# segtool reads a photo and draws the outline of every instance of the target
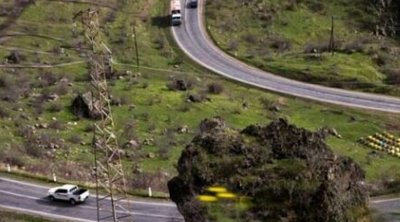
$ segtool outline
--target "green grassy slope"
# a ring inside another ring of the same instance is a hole
[[[362,0],[352,1],[334,0],[314,1],[310,0],[296,1],[286,0],[282,1],[266,0],[241,2],[232,0],[224,1],[207,1],[206,14],[209,33],[220,47],[232,55],[261,68],[286,77],[312,83],[343,88],[394,95],[399,96],[398,81],[400,64],[396,57],[400,56],[400,46],[398,41],[373,35],[374,26],[372,24],[375,19],[373,10]],[[331,20],[334,16],[334,35],[336,52],[333,57],[328,51],[331,32]]]

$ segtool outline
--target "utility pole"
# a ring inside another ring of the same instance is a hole
[[[329,43],[329,52],[333,53],[332,54],[333,57],[335,48],[334,37],[334,16],[332,16],[331,23],[331,31]]]
[[[92,96],[92,100],[90,105],[94,112],[98,114],[99,120],[94,123],[93,132],[93,139],[92,143],[94,155],[94,174],[96,185],[97,221],[110,220],[116,222],[125,217],[132,217],[131,213],[121,205],[122,200],[126,199],[126,182],[123,167],[121,161],[120,151],[115,130],[111,107],[110,96],[105,72],[110,71],[111,61],[111,52],[106,46],[102,40],[99,24],[98,11],[89,9],[80,12],[74,16],[74,21],[80,20],[85,36],[85,42],[88,48],[86,54],[88,61],[91,80],[90,88]],[[105,196],[100,196],[100,191],[104,191]],[[124,213],[117,213],[118,210]]]
[[[136,23],[132,23],[133,34],[134,40],[135,49],[136,57],[137,71],[141,70],[140,69],[140,67],[139,60],[140,62],[139,55],[137,40],[136,27]]]

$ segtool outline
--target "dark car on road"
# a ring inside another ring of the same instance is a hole
[[[189,0],[188,3],[188,7],[191,8],[196,8],[198,4],[198,1],[196,0]]]

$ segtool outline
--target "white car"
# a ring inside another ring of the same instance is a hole
[[[69,202],[73,205],[84,202],[89,196],[90,195],[88,190],[87,189],[83,189],[77,188],[79,187],[75,185],[71,185],[67,184],[60,187],[57,187],[49,189],[48,193],[48,197],[51,201],[58,200],[68,201]]]

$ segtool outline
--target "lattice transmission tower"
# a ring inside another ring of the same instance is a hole
[[[114,128],[114,123],[111,108],[110,94],[108,88],[106,74],[111,70],[111,52],[104,43],[102,39],[99,23],[99,16],[98,11],[89,9],[80,12],[74,16],[74,22],[80,21],[85,38],[86,54],[88,59],[91,81],[90,87],[92,96],[92,100],[88,106],[99,119],[95,121],[93,129],[93,139],[92,143],[94,155],[94,171],[93,173],[96,183],[97,221],[120,221],[120,219],[132,216],[127,209],[126,190],[126,182],[123,167],[121,161],[120,151]],[[105,192],[105,196],[99,196],[101,191]],[[73,27],[77,27],[75,22]],[[122,206],[123,201],[125,206]]]

